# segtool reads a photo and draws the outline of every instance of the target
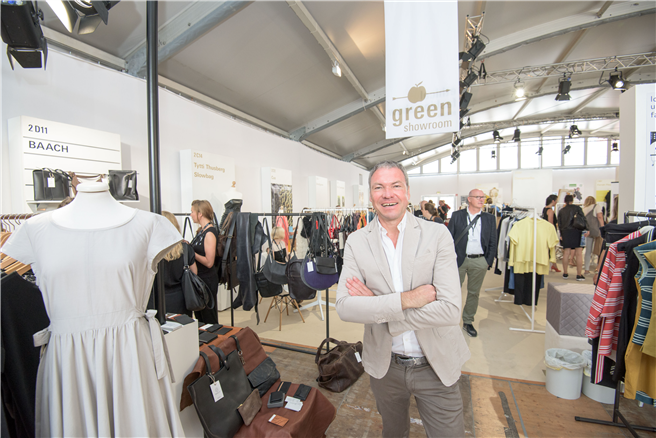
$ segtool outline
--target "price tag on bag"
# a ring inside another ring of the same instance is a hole
[[[57,185],[55,183],[55,178],[53,177],[48,177],[47,180],[47,187],[49,188],[53,188]]]
[[[307,264],[308,272],[313,272],[314,268],[313,270],[313,265],[312,261],[309,261]]]
[[[361,357],[359,353],[359,352],[356,351],[355,353],[355,357],[358,363],[361,363],[362,361]]]
[[[132,188],[133,184],[133,181],[130,179],[129,178],[127,185],[128,188]]]
[[[223,398],[224,398],[224,395],[219,381],[217,381],[209,386],[212,392],[213,398],[214,396],[214,401],[217,402]]]

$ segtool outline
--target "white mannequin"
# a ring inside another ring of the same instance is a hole
[[[135,215],[137,210],[123,205],[114,199],[110,193],[108,184],[100,182],[86,182],[78,185],[76,198],[68,205],[53,212],[52,217],[53,222],[66,228],[85,230],[102,229],[120,226],[130,221]]]
[[[227,201],[229,201],[235,199],[243,200],[243,196],[242,193],[237,191],[235,187],[237,182],[233,181],[232,186],[225,194]]]

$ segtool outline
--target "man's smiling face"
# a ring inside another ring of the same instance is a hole
[[[409,191],[405,181],[405,176],[401,170],[397,168],[380,168],[371,176],[370,199],[382,222],[398,223],[404,217],[409,201]]]

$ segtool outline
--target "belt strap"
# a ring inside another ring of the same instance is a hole
[[[176,383],[171,368],[170,359],[159,321],[155,317],[157,311],[153,309],[148,309],[144,315],[149,323],[150,333],[151,337],[156,370],[158,379],[161,379],[168,374],[171,378],[171,382]]]

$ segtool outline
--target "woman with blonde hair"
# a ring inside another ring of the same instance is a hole
[[[584,201],[583,212],[585,215],[588,226],[588,232],[585,233],[585,250],[584,263],[585,275],[591,274],[589,273],[591,258],[593,254],[595,245],[595,239],[600,238],[601,237],[600,228],[604,226],[604,222],[603,213],[601,207],[596,203],[596,199],[592,196],[588,196]]]
[[[214,214],[211,204],[206,200],[194,200],[191,205],[191,218],[193,222],[199,225],[196,235],[190,244],[195,253],[195,258],[198,263],[198,275],[207,285],[214,298],[216,304],[219,283],[218,270],[218,261],[216,257],[216,250],[218,239],[218,231],[213,222]],[[212,309],[205,308],[196,314],[197,318],[201,321],[210,324],[214,324],[218,323],[218,315],[216,307]]]
[[[164,258],[159,273],[163,275],[165,292],[166,310],[167,313],[182,313],[191,316],[192,312],[186,309],[181,283],[185,264],[189,266],[191,271],[197,274],[197,267],[195,262],[194,251],[188,243],[184,241],[174,246],[168,254]],[[164,210],[161,215],[166,217],[175,227],[180,234],[180,228],[177,220],[173,214]],[[185,246],[187,254],[185,259]]]

